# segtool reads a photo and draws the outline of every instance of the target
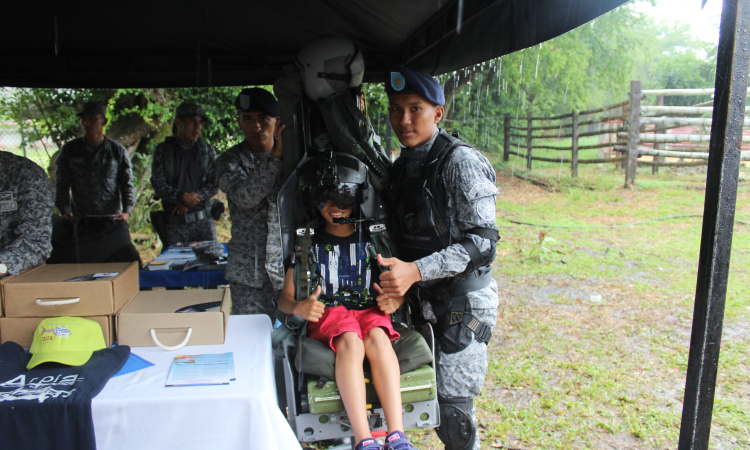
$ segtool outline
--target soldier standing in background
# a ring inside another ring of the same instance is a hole
[[[61,150],[57,160],[55,205],[63,216],[71,218],[74,224],[66,226],[64,220],[54,224],[55,229],[63,233],[64,239],[55,239],[52,258],[56,264],[69,262],[70,257],[64,249],[73,237],[82,233],[88,239],[101,239],[101,245],[91,245],[84,255],[76,256],[76,262],[138,262],[141,267],[140,255],[133,245],[130,236],[128,221],[135,204],[135,192],[130,157],[124,146],[106,137],[103,132],[108,120],[104,104],[96,102],[87,102],[78,114],[84,137],[77,138],[65,144]]]
[[[105,105],[97,102],[86,102],[78,115],[85,136],[72,140],[64,145],[57,159],[56,186],[55,205],[63,216],[112,215],[117,221],[128,221],[135,204],[135,191],[133,182],[131,161],[125,147],[105,136],[103,130],[107,122]]]
[[[228,263],[226,278],[230,284],[233,305],[232,314],[268,314],[274,321],[275,315],[275,301],[279,298],[284,279],[277,199],[282,180],[282,150],[280,133],[284,126],[279,124],[280,110],[278,102],[270,92],[259,88],[249,88],[241,91],[235,101],[235,106],[238,112],[238,122],[245,136],[244,141],[228,150],[217,159],[216,172],[219,187],[227,196],[232,224],[232,238],[228,245]]]
[[[49,178],[43,169],[29,159],[6,152],[0,152],[0,225],[0,277],[8,274],[17,276],[22,271],[43,263],[49,257],[52,247],[51,243],[53,199],[53,191]]]
[[[436,432],[447,450],[480,450],[480,443],[473,402],[482,389],[488,367],[487,348],[496,320],[498,301],[497,286],[491,275],[491,264],[495,256],[498,233],[495,221],[495,172],[488,160],[476,150],[437,127],[443,115],[444,95],[442,86],[431,76],[401,67],[395,67],[386,86],[389,102],[389,119],[402,147],[401,155],[394,164],[390,196],[397,228],[394,234],[398,240],[399,259],[378,257],[380,264],[391,268],[380,275],[381,285],[385,292],[397,297],[407,294],[415,309],[422,312],[418,320],[429,321],[434,325],[437,346],[436,357],[438,399],[442,423]]]
[[[153,154],[151,181],[155,194],[162,199],[164,226],[163,249],[178,242],[217,240],[216,225],[210,213],[210,199],[219,192],[215,182],[216,149],[200,137],[203,124],[210,122],[201,106],[192,104],[182,104],[176,109],[175,133],[157,146]]]

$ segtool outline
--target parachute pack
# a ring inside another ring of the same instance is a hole
[[[295,67],[289,67],[285,76],[279,78],[274,85],[274,92],[280,102],[282,114],[281,121],[287,125],[282,133],[285,182],[278,199],[283,253],[285,259],[294,253],[293,259],[305,263],[304,277],[296,284],[301,295],[312,293],[315,283],[308,270],[316,264],[309,246],[309,236],[315,225],[315,219],[296,193],[302,166],[312,158],[339,153],[353,156],[366,167],[366,183],[370,200],[367,207],[362,208],[365,220],[358,224],[367,231],[376,251],[385,257],[395,256],[386,225],[387,215],[382,193],[389,185],[392,162],[381,145],[368,117],[362,84],[364,61],[358,47],[341,36],[322,36],[311,41],[300,50]],[[307,289],[299,289],[302,284]]]

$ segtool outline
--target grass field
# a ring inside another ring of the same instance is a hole
[[[682,218],[614,228],[586,228],[624,224],[682,214],[702,214],[705,191],[705,171],[700,169],[663,170],[658,176],[639,168],[636,191],[622,190],[624,176],[613,164],[581,167],[581,177],[569,178],[569,166],[534,169],[531,175],[558,187],[559,192],[550,193],[511,176],[519,168],[499,167],[498,224],[501,236],[494,270],[501,294],[496,336],[490,346],[490,369],[484,389],[477,403],[484,448],[529,449],[675,449],[679,433],[702,222],[700,218]],[[737,223],[735,230],[710,448],[747,448],[750,444],[750,226]],[[736,211],[737,219],[750,221],[750,170],[743,167]],[[440,448],[433,433],[413,432],[422,449]],[[581,228],[551,228],[513,224],[510,220],[530,223]]]

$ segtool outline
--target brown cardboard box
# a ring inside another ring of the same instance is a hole
[[[186,337],[188,329],[192,327],[192,333],[186,345],[200,345],[223,344],[231,305],[229,290],[225,289],[211,290],[155,291],[140,291],[116,316],[116,325],[119,344],[134,347],[150,347],[157,346],[150,335],[150,330],[153,329],[158,340],[165,346],[174,346],[183,342]],[[221,308],[203,312],[175,313],[180,308],[197,304],[222,301]]]
[[[45,265],[13,279],[4,284],[4,294],[3,305],[6,317],[47,317],[70,316],[97,316],[112,315],[121,309],[139,290],[138,263],[74,264]],[[104,272],[120,272],[117,276],[106,279],[90,281],[63,281],[69,278]],[[49,304],[56,301],[77,300],[73,303],[59,305]]]
[[[16,277],[11,275],[8,275],[0,279],[0,317],[3,317],[3,310],[2,306],[4,297],[4,285]],[[18,276],[21,276],[39,267],[41,267],[44,265],[28,269],[21,272]]]
[[[46,318],[40,317],[29,317],[27,318],[0,318],[0,343],[11,341],[15,342],[27,350],[31,347],[34,332],[41,321]],[[91,316],[85,318],[98,322],[102,328],[105,340],[106,346],[109,347],[115,342],[113,316]]]

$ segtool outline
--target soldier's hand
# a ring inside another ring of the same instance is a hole
[[[71,212],[69,212],[63,215],[66,217],[73,217],[73,213]]]
[[[373,284],[379,294],[376,300],[378,304],[379,309],[386,314],[392,314],[396,312],[403,304],[406,298],[402,296],[398,297],[398,296],[391,297],[386,293],[383,290],[377,283]]]
[[[281,132],[285,129],[286,125],[282,123],[276,130],[274,134],[275,142],[275,146],[273,150],[273,155],[282,160],[283,155],[282,136]]]
[[[195,206],[201,201],[202,197],[202,196],[196,193],[187,193],[187,192],[183,194],[183,202],[186,207],[191,208]]]
[[[125,212],[121,213],[118,213],[113,215],[114,220],[119,221],[128,221],[130,217],[130,214]]]
[[[408,263],[395,258],[384,258],[379,253],[377,257],[379,265],[386,267],[390,270],[380,273],[380,285],[385,293],[394,297],[403,297],[412,285],[422,279],[421,273],[415,263]]]
[[[293,314],[297,315],[310,322],[318,322],[322,316],[325,310],[325,305],[321,302],[317,300],[321,292],[321,286],[317,286],[316,289],[311,296],[304,300],[296,303],[294,306]]]
[[[176,205],[173,209],[171,213],[172,215],[179,216],[186,215],[186,214],[189,209],[189,208],[183,205]]]

